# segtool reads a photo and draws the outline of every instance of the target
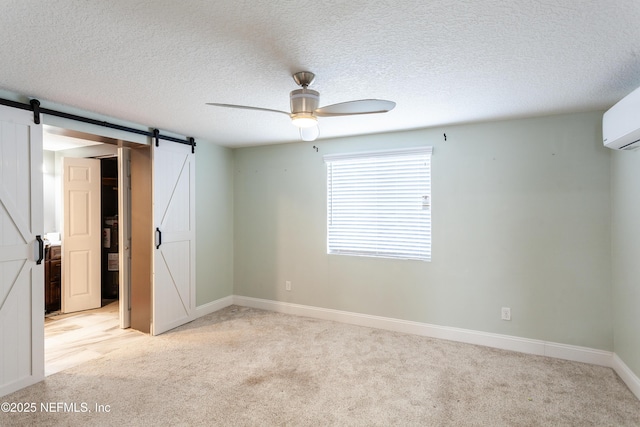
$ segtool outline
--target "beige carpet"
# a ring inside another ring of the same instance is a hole
[[[149,337],[81,365],[47,377],[45,381],[0,399],[0,403],[36,403],[37,412],[28,414],[0,413],[0,425],[115,425],[326,426],[447,426],[640,426],[640,403],[611,369],[596,366],[313,319],[232,306],[155,338]],[[80,412],[43,413],[42,403],[59,410],[74,409]],[[105,412],[95,413],[96,405],[101,405]]]

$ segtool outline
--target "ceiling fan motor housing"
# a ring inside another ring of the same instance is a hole
[[[293,115],[302,113],[304,114],[313,115],[314,111],[318,108],[319,102],[319,92],[310,89],[302,88],[304,89],[293,90],[290,94],[291,111]]]

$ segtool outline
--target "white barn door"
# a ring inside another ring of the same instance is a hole
[[[153,268],[152,313],[152,335],[157,335],[193,320],[195,315],[195,158],[190,145],[161,141],[159,146],[154,146],[153,159],[154,178],[153,183],[153,202],[155,241]]]
[[[44,379],[44,263],[37,264],[43,257],[42,242],[43,226],[42,126],[34,124],[32,112],[6,107],[0,107],[0,397]]]

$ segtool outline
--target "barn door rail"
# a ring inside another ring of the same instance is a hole
[[[128,132],[155,138],[156,144],[158,144],[160,139],[188,145],[192,147],[192,152],[195,152],[195,148],[196,144],[194,138],[181,139],[167,135],[160,134],[159,130],[147,131],[107,122],[59,111],[41,107],[39,100],[33,99],[27,104],[11,100],[0,98],[0,105],[3,105],[29,111],[33,111],[34,115],[34,122],[39,125],[41,121],[40,115],[45,114],[90,124]]]

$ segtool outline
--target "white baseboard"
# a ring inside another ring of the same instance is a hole
[[[625,383],[638,399],[640,399],[640,378],[634,374],[628,366],[619,358],[617,354],[613,354],[612,367],[618,375]]]
[[[198,318],[212,313],[227,307],[234,304],[234,296],[231,295],[196,307],[196,312],[195,317]]]
[[[233,296],[234,304],[238,305],[284,313],[297,315],[393,331],[413,334],[490,347],[587,363],[608,367],[612,367],[612,352],[589,348],[518,337],[436,325],[329,309],[241,296]]]
[[[530,354],[539,355],[609,367],[616,372],[638,399],[640,399],[640,378],[614,353],[590,348],[511,336],[443,326],[343,311],[276,301],[242,296],[232,295],[206,304],[196,308],[196,316],[200,317],[211,313],[234,304],[249,307],[277,312],[345,323],[448,340],[497,348]]]

